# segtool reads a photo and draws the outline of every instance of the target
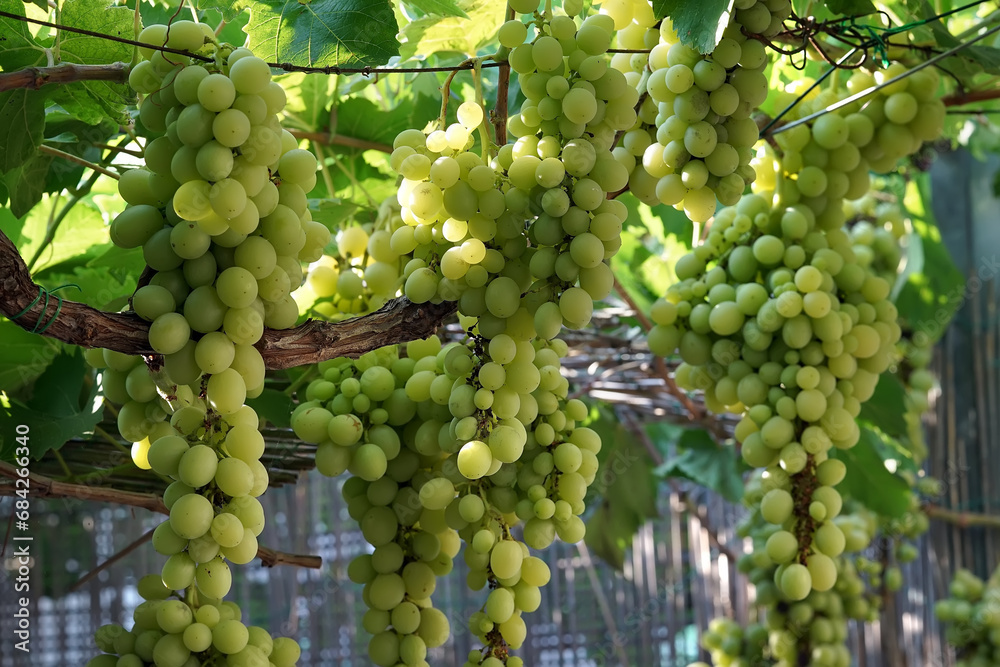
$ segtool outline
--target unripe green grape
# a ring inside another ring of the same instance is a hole
[[[180,481],[196,489],[207,485],[215,476],[218,463],[218,457],[213,449],[205,445],[197,444],[186,451],[182,456],[178,465],[178,477]]]
[[[773,489],[766,494],[762,500],[760,508],[763,518],[770,523],[780,525],[784,523],[791,515],[793,508],[793,500],[790,493],[782,489]]]
[[[237,371],[230,368],[209,377],[206,394],[209,404],[222,415],[233,414],[246,402],[246,386],[242,377]]]
[[[229,76],[237,93],[244,95],[258,95],[266,90],[271,81],[270,67],[263,60],[251,55],[249,55],[230,63]]]

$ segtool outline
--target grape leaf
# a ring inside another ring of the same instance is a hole
[[[32,269],[35,273],[71,260],[83,263],[103,252],[110,242],[108,228],[100,212],[94,207],[85,202],[78,202],[65,216],[52,241],[44,250]],[[51,197],[46,206],[36,206],[30,213],[25,223],[25,232],[31,234],[31,241],[18,247],[20,251],[29,262],[41,246],[49,222]]]
[[[0,17],[0,69],[7,71],[12,71],[35,64],[43,55],[43,47],[33,37],[28,23],[7,17]],[[24,4],[17,0],[0,0],[0,10],[19,16],[25,16]]]
[[[316,0],[302,4],[297,0],[275,1],[252,0],[250,4],[250,20],[245,29],[249,37],[248,47],[263,59],[275,62],[309,66],[373,67],[382,65],[399,52],[399,44],[395,36],[398,29],[394,13],[389,0]]]
[[[845,463],[847,470],[845,478],[837,487],[843,494],[849,495],[876,513],[890,517],[898,518],[904,515],[909,508],[911,491],[906,482],[900,477],[887,469],[883,457],[878,453],[879,437],[875,432],[867,428],[861,428],[859,443],[847,450],[833,449],[830,453],[832,457],[838,458]]]
[[[50,155],[37,154],[22,165],[10,171],[3,176],[10,196],[9,206],[12,213],[17,217],[25,216],[41,199],[45,188],[46,178],[53,159]]]
[[[252,4],[252,0],[197,0],[197,7],[202,10],[211,9],[217,10],[227,22],[232,20]]]
[[[290,428],[290,416],[294,406],[290,397],[281,391],[265,388],[259,396],[247,399],[246,404],[255,410],[259,416],[279,428]]]
[[[412,100],[412,104],[401,104],[389,111],[384,111],[370,100],[354,96],[338,103],[336,133],[355,138],[390,145],[400,132],[411,127],[421,127],[429,120],[437,116],[439,105],[427,96],[421,95]],[[339,151],[344,148],[335,146]]]
[[[91,81],[69,86],[57,86],[53,92],[53,98],[71,113],[92,124],[98,123],[106,116],[122,123],[126,122],[125,105],[136,100],[128,85],[97,81]],[[76,0],[64,4],[61,19],[63,23],[73,26],[100,26],[101,32],[129,39],[134,38],[134,13],[126,7],[109,7],[108,0]],[[130,61],[133,49],[131,45],[86,35],[65,32],[60,34],[60,61],[78,64],[100,64]]]
[[[861,16],[873,13],[877,10],[870,0],[826,0],[826,6],[832,14],[847,16]]]
[[[734,448],[717,444],[708,432],[702,429],[684,429],[676,443],[678,453],[655,470],[654,474],[663,477],[676,477],[688,479],[718,493],[731,502],[739,502],[742,497],[744,488],[742,474],[747,469]],[[647,427],[647,431],[656,442],[655,434],[660,432],[659,425],[654,424]]]
[[[483,47],[494,39],[506,16],[506,4],[495,0],[463,0],[460,5],[469,18],[436,16],[420,18],[406,25],[401,32],[402,44],[400,48],[400,56],[405,60],[418,54],[423,55],[441,52],[455,52],[470,56],[476,55]]]
[[[455,16],[465,18],[469,18],[468,14],[452,0],[405,0],[404,4],[411,6],[423,13],[430,15]]]
[[[905,411],[904,398],[905,392],[902,384],[896,376],[888,371],[880,376],[879,381],[871,398],[862,404],[859,418],[867,420],[878,425],[886,433],[892,437],[898,438],[906,435],[908,430],[904,417]]]
[[[587,524],[586,543],[599,557],[618,569],[623,567],[625,553],[638,529],[649,519],[658,516],[656,504],[656,479],[650,472],[652,464],[649,454],[623,426],[608,412],[600,410],[601,417],[589,426],[601,435],[603,446],[599,455],[600,471],[592,487],[593,492],[600,494],[601,499]]]
[[[35,153],[42,140],[45,122],[44,105],[44,94],[38,91],[23,89],[16,89],[0,93],[0,173],[6,173],[25,164]]]
[[[3,319],[0,323],[0,340],[4,341],[0,348],[0,388],[9,393],[18,390],[42,374],[61,349],[61,345],[52,339],[27,332],[12,322]]]
[[[905,330],[910,330],[933,341],[940,337],[957,310],[964,303],[966,296],[966,286],[964,277],[954,263],[948,250],[944,244],[930,205],[930,185],[928,174],[918,174],[907,186],[904,205],[911,218],[915,234],[910,235],[910,243],[921,243],[924,267],[933,267],[933,270],[912,273],[904,272],[905,282],[897,286],[896,305]],[[980,268],[981,273],[976,279],[987,279],[1000,272],[995,260],[992,265],[987,264]]]
[[[678,36],[683,43],[704,53],[710,53],[718,43],[724,30],[728,24],[733,5],[733,0],[702,0],[695,2],[688,0],[654,0],[653,5],[655,16],[659,19],[669,17]]]

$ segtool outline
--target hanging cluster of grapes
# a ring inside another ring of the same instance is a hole
[[[98,645],[108,653],[93,660],[91,665],[154,664],[163,667],[191,667],[226,660],[228,665],[295,665],[300,651],[292,639],[273,640],[263,629],[244,626],[238,606],[220,601],[229,592],[232,578],[229,563],[246,564],[256,556],[265,518],[258,498],[268,488],[268,474],[260,460],[265,448],[255,412],[244,403],[263,389],[265,366],[255,345],[266,327],[281,329],[295,324],[299,309],[290,294],[302,281],[301,262],[317,260],[330,237],[327,228],[310,220],[305,193],[315,185],[317,160],[282,129],[277,118],[285,103],[284,91],[271,78],[269,66],[247,50],[218,45],[212,32],[199,23],[181,21],[143,29],[139,41],[210,56],[204,66],[187,57],[143,47],[144,58],[130,73],[130,85],[143,96],[138,119],[150,139],[144,150],[145,167],[123,173],[118,190],[128,206],[111,224],[112,241],[124,248],[142,247],[150,278],[131,298],[133,312],[150,322],[149,346],[157,355],[149,362],[110,351],[90,350],[87,359],[101,371],[105,397],[122,405],[118,413],[119,432],[133,442],[133,462],[171,482],[163,495],[170,518],[154,529],[153,547],[168,558],[160,575],[145,578],[139,590],[147,601],[136,609],[133,629],[107,626],[98,632]]]
[[[755,538],[755,553],[741,564],[757,586],[759,604],[766,608],[770,638],[763,652],[778,664],[850,665],[845,617],[868,619],[878,600],[866,592],[866,582],[895,590],[901,583],[900,564],[915,557],[911,540],[927,529],[916,493],[910,513],[901,519],[884,521],[843,501],[837,489],[847,470],[834,452],[853,447],[860,437],[855,418],[874,391],[881,374],[898,362],[901,330],[889,291],[899,266],[902,223],[897,212],[883,211],[875,219],[881,228],[847,223],[866,203],[848,202],[868,194],[871,171],[887,171],[941,133],[943,113],[934,72],[927,69],[878,89],[868,97],[806,123],[790,124],[837,101],[841,94],[833,87],[811,92],[788,114],[789,129],[776,134],[777,151],[767,148],[751,162],[757,177],[751,194],[716,212],[703,242],[674,266],[679,282],[651,310],[650,349],[661,356],[678,352],[683,362],[676,373],[679,386],[703,391],[709,409],[743,414],[735,432],[744,461],[760,470],[748,485],[746,501],[754,512],[742,532]],[[717,665],[738,658],[749,645],[730,631],[709,635],[705,645],[718,654]],[[857,72],[846,83],[849,94],[896,78],[904,70],[896,65],[874,75]],[[894,550],[888,565],[845,555],[865,549],[877,536]],[[812,82],[796,81],[786,91],[789,101]],[[913,480],[917,491],[933,492],[934,480]]]

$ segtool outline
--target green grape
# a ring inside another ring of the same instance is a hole
[[[231,63],[229,71],[229,77],[233,84],[237,93],[241,95],[258,95],[266,90],[271,81],[270,69],[266,62],[251,55],[249,55]]]
[[[247,646],[249,639],[249,633],[246,626],[238,620],[234,619],[220,621],[212,630],[212,644],[214,648],[223,653],[231,655],[237,653]]]
[[[169,435],[156,439],[150,446],[147,458],[152,469],[158,473],[163,475],[176,476],[180,460],[184,453],[189,449],[189,445],[183,438],[173,435]]]
[[[186,552],[180,552],[170,556],[164,565],[161,571],[161,576],[163,584],[169,589],[174,590],[182,590],[188,587],[193,582],[196,565]]]
[[[520,572],[524,556],[519,543],[514,541],[501,541],[496,544],[490,554],[490,567],[499,579],[509,579],[519,574]]]
[[[190,656],[190,651],[186,648],[180,635],[172,635],[168,634],[159,639],[156,644],[153,651],[153,660],[156,665],[161,665],[164,667],[182,667]]]
[[[209,377],[206,393],[210,406],[224,416],[236,412],[246,401],[246,386],[242,376],[235,370],[230,368]]]
[[[782,489],[773,489],[765,495],[760,505],[761,513],[765,520],[770,523],[780,525],[784,523],[791,515],[793,507],[793,500],[790,493]]]
[[[812,588],[812,580],[809,569],[805,566],[798,563],[794,563],[786,566],[780,577],[779,585],[783,593],[791,600],[799,600],[804,599]]]
[[[232,574],[228,565],[220,556],[198,565],[195,576],[198,589],[211,597],[222,599],[229,592],[232,582]]]
[[[203,496],[193,493],[184,496],[176,501],[170,511],[170,526],[178,536],[187,539],[195,539],[205,534],[210,528],[215,515],[211,503]]]
[[[178,465],[178,479],[192,488],[199,488],[208,484],[215,476],[218,463],[218,457],[213,449],[205,445],[197,444],[188,449],[182,456]]]
[[[375,444],[367,443],[362,445],[353,453],[350,468],[353,473],[368,481],[375,481],[385,474],[387,467],[386,455],[382,449]]]

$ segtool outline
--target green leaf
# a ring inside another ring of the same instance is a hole
[[[25,164],[35,153],[41,142],[45,127],[44,94],[38,91],[23,89],[16,89],[0,93],[0,173],[6,173]]]
[[[469,18],[467,13],[452,0],[405,0],[404,4],[415,8],[425,14],[432,15],[453,16],[465,18]]]
[[[0,347],[0,389],[9,393],[16,392],[33,381],[42,374],[59,352],[62,345],[52,339],[27,332],[8,320],[1,320],[0,325],[0,339],[3,343]]]
[[[831,13],[846,16],[861,16],[873,13],[877,10],[870,0],[827,0],[826,5]]]
[[[27,214],[41,199],[45,188],[46,178],[53,159],[50,155],[37,154],[27,162],[4,175],[4,181],[10,196],[9,206],[12,213],[19,218]]]
[[[338,103],[336,133],[354,138],[390,145],[401,131],[411,127],[421,127],[430,118],[437,116],[440,104],[423,95],[419,95],[406,104],[400,104],[390,111],[384,111],[370,100],[358,96],[346,99]],[[344,148],[335,146],[339,151]]]
[[[265,388],[257,398],[248,398],[246,403],[262,418],[279,428],[290,428],[290,415],[294,408],[291,398],[283,392],[272,389]]]
[[[696,2],[689,0],[654,0],[653,5],[655,16],[660,19],[669,17],[678,36],[683,43],[706,54],[714,50],[728,24],[733,5],[733,0],[700,0]]]
[[[0,34],[2,38],[0,53],[0,69],[9,72],[36,64],[43,55],[43,48],[33,37],[28,23],[7,17],[0,17]],[[0,10],[22,17],[26,16],[23,3],[18,0],[0,0]]]
[[[62,285],[75,284],[80,290],[69,288],[65,291],[59,292],[64,298],[83,303],[99,309],[106,309],[117,300],[128,297],[135,291],[137,283],[135,277],[117,266],[103,266],[96,268],[75,266],[72,273],[46,273],[44,282],[46,287],[52,288]]]
[[[899,289],[895,301],[904,330],[911,330],[934,341],[940,338],[949,323],[966,299],[965,279],[954,263],[947,248],[943,243],[939,229],[930,207],[930,182],[927,174],[918,174],[907,186],[904,205],[912,220],[914,233],[909,236],[910,243],[919,243],[922,248],[924,271],[908,274],[905,281]],[[994,275],[1000,267],[986,265],[981,269],[984,273]]]
[[[904,480],[886,468],[885,459],[879,454],[880,438],[875,432],[867,428],[862,428],[859,441],[854,447],[845,450],[831,449],[831,455],[843,461],[847,468],[845,479],[836,487],[844,494],[849,495],[871,510],[884,516],[898,518],[904,515],[909,509],[911,490]]]
[[[231,21],[252,4],[252,0],[197,0],[197,7],[202,10],[211,9],[217,10],[227,22]]]
[[[383,65],[399,52],[399,44],[396,39],[397,23],[389,0],[315,0],[304,4],[296,0],[273,2],[254,0],[250,3],[251,17],[245,29],[249,37],[248,47],[265,60],[296,65],[358,67]]]
[[[102,253],[110,244],[109,231],[99,210],[82,200],[76,204],[64,217],[51,243],[46,246],[31,271],[37,273],[65,262],[75,261],[81,264]],[[30,261],[43,242],[50,217],[50,208],[64,203],[49,197],[44,205],[34,207],[25,221],[22,233],[28,241],[19,245],[19,250],[26,261]]]
[[[615,422],[610,414],[602,411],[602,418],[590,426],[602,436],[601,470],[592,488],[603,497],[587,524],[586,544],[602,559],[620,570],[623,566],[625,553],[638,529],[649,519],[658,516],[656,504],[656,481],[651,473],[652,463],[649,454],[623,426]]]
[[[400,33],[401,37],[400,56],[405,60],[417,55],[424,56],[434,53],[445,52],[455,52],[474,57],[480,50],[494,39],[506,16],[506,3],[495,0],[463,0],[459,4],[469,18],[451,17],[427,17],[418,19],[405,26]]]
[[[66,110],[91,124],[100,123],[106,116],[120,123],[126,123],[125,105],[135,100],[135,96],[127,85],[98,81],[91,81],[65,86],[57,86],[53,92],[53,99],[59,102]],[[108,0],[75,0],[64,4],[61,19],[63,23],[73,26],[99,26],[101,32],[129,39],[134,39],[134,13],[126,7],[110,6]],[[65,32],[60,34],[59,51],[61,62],[81,64],[101,64],[117,62],[129,62],[132,56],[133,46],[87,35]]]
[[[18,401],[12,401],[10,409],[0,406],[0,428],[5,433],[11,433],[16,424],[27,424],[30,429],[30,441],[31,457],[37,460],[50,450],[59,450],[67,441],[92,433],[102,416],[102,408],[92,410],[88,408],[62,417],[55,417],[48,412],[31,409]]]
[[[10,408],[0,408],[0,427],[4,433],[12,432],[14,424],[27,424],[30,429],[31,457],[37,460],[51,449],[58,449],[69,440],[92,433],[95,425],[100,421],[103,411],[100,402],[95,402],[96,388],[84,393],[84,380],[89,371],[81,353],[74,346],[63,349],[51,362],[35,382],[30,399],[25,402],[12,399]]]
[[[64,347],[42,374],[35,382],[32,391],[32,396],[26,403],[26,407],[57,417],[64,417],[76,414],[84,407],[81,400],[84,378],[89,372],[83,357],[76,347]]]
[[[286,92],[287,101],[286,110],[292,112],[287,118],[287,124],[309,132],[318,132],[328,125],[331,105],[335,98],[337,77],[319,74],[292,73],[281,77],[280,81]]]
[[[863,403],[858,417],[876,424],[886,433],[892,437],[898,438],[906,435],[908,430],[904,416],[906,409],[904,404],[905,390],[897,376],[889,372],[884,372],[880,377],[873,394],[869,400]]]
[[[685,478],[713,490],[731,502],[739,502],[742,497],[744,488],[742,474],[746,469],[735,448],[717,444],[708,432],[702,429],[685,429],[677,442],[678,454],[657,468],[654,472],[657,476]],[[654,427],[651,437],[657,431]]]

